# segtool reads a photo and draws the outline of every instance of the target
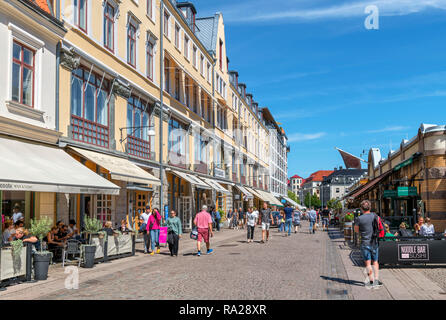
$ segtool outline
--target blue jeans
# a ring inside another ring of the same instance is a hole
[[[154,230],[152,230],[150,231],[151,245],[151,250],[153,251],[155,248],[155,246],[159,248],[159,236],[160,230],[158,229]]]
[[[370,260],[374,261],[378,261],[379,254],[379,250],[378,245],[365,245],[361,244],[360,249],[362,256],[364,261],[368,261]]]
[[[316,222],[317,221],[310,221],[312,220],[308,221],[310,222],[309,228],[311,234],[312,231],[314,234],[313,227]]]
[[[284,231],[284,223],[280,222],[279,225],[278,229],[280,229],[277,231],[281,232]]]
[[[288,235],[292,234],[291,233],[292,223],[292,218],[288,218],[290,219],[286,219],[285,226],[285,231],[288,230]]]

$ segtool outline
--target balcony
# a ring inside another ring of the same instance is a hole
[[[108,126],[105,126],[74,115],[71,115],[72,136],[74,140],[107,148],[109,145],[109,130]]]
[[[182,155],[179,153],[171,151],[169,151],[169,164],[180,168],[187,169],[186,163],[186,159],[185,155]]]
[[[194,165],[194,171],[197,172],[205,174],[207,174],[207,163],[200,161],[199,163],[195,164]]]
[[[129,135],[127,139],[128,140],[127,145],[127,152],[132,155],[145,159],[152,160],[150,152],[150,144],[149,142],[136,137],[132,136]]]

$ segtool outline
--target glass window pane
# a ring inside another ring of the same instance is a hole
[[[20,69],[21,71],[20,65],[13,63],[12,74],[12,100],[19,102],[20,102],[21,78],[21,74]]]
[[[32,106],[33,102],[32,96],[33,90],[33,74],[32,70],[25,67],[23,70],[23,93],[22,97],[23,101],[22,103],[27,105]]]
[[[24,49],[23,54],[24,60],[23,58],[24,63],[28,65],[33,66],[33,52],[25,48]]]
[[[107,99],[107,95],[105,91],[104,90],[100,90],[98,97],[97,103],[98,115],[98,123],[102,124],[103,125],[108,125],[108,116]]]
[[[134,133],[133,135],[138,138],[141,138],[141,110],[139,109],[135,109],[134,126],[136,127],[133,129]]]
[[[71,112],[72,114],[77,116],[82,117],[82,81],[79,79],[75,77],[72,78],[71,93]]]
[[[21,52],[21,46],[17,45],[19,44],[13,43],[13,58],[19,60],[21,60],[21,56],[20,58]]]
[[[132,132],[131,126],[132,128],[133,126],[133,108],[131,104],[129,102],[127,105],[127,124],[128,130],[127,128],[127,133],[129,136]],[[129,100],[130,102],[130,99]]]
[[[96,105],[95,92],[95,87],[89,84],[88,83],[85,93],[85,115],[84,115],[86,119],[91,121],[95,121],[95,109]]]
[[[86,5],[86,1],[88,0],[79,0],[79,27],[86,29],[86,9],[87,11]]]
[[[145,128],[142,128],[142,139],[146,141],[150,140],[149,139],[148,133],[149,127],[148,129],[149,123],[149,118],[147,113],[144,113],[143,116],[143,121],[142,126]]]

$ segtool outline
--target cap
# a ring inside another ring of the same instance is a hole
[[[150,206],[148,205],[147,204],[146,209],[150,209]]]

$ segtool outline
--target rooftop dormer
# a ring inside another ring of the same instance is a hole
[[[195,33],[196,29],[195,18],[196,20],[196,14],[197,12],[194,5],[190,2],[179,2],[177,1],[176,5],[178,9],[182,12],[192,31]]]

